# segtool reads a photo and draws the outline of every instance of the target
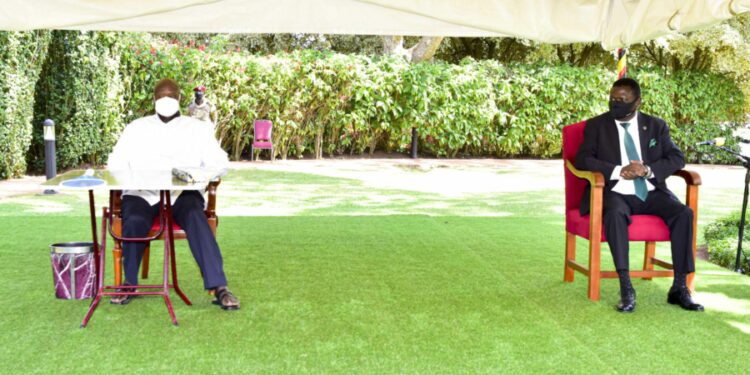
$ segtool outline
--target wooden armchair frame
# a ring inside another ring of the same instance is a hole
[[[588,268],[576,261],[576,234],[566,231],[566,248],[564,278],[564,282],[573,282],[575,270],[589,277],[588,296],[591,300],[599,301],[600,297],[600,278],[618,278],[617,271],[601,271],[600,266],[600,260],[602,236],[603,196],[605,182],[604,177],[601,173],[576,169],[570,160],[565,160],[565,166],[574,176],[587,180],[591,187],[589,222],[589,261]],[[650,280],[654,277],[673,277],[673,267],[671,263],[655,257],[655,241],[646,241],[643,270],[630,270],[630,276]],[[687,185],[685,202],[693,211],[693,237],[692,242],[693,256],[695,259],[696,253],[698,206],[698,186],[702,184],[699,174],[695,172],[684,170],[679,170],[672,175],[684,178]],[[694,274],[689,274],[688,279],[688,287],[694,291]],[[654,270],[654,266],[658,266],[666,270]]]
[[[210,182],[207,188],[208,198],[205,213],[210,227],[215,237],[218,224],[218,218],[215,211],[216,205],[216,192],[221,180]],[[117,236],[122,236],[122,215],[121,208],[122,190],[114,190],[110,192],[110,204],[112,212],[112,230]],[[114,285],[122,285],[122,245],[120,241],[115,240],[113,249],[114,267]],[[146,247],[143,257],[141,269],[141,277],[144,279],[148,278],[149,269],[150,243],[146,243]],[[173,232],[174,234],[174,239],[187,239],[186,233],[181,228],[175,227]],[[154,236],[157,232],[152,229],[147,236],[149,237]],[[158,240],[163,240],[163,234],[155,238]]]

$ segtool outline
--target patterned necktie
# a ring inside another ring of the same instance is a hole
[[[629,160],[641,160],[637,151],[634,140],[630,134],[627,130],[630,123],[624,122],[620,124],[625,129],[624,135],[624,139],[625,149]],[[647,201],[646,200],[648,193],[646,182],[644,178],[637,178],[633,181],[634,183],[636,196],[643,201]]]

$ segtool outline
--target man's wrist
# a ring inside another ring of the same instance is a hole
[[[650,167],[646,165],[644,165],[645,169],[644,173],[641,177],[646,179],[651,178],[652,172]]]

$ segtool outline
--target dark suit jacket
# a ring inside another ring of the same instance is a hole
[[[615,167],[622,164],[617,125],[612,115],[608,112],[588,120],[584,130],[584,139],[576,156],[575,165],[577,169],[601,172],[604,176],[605,182],[605,193],[609,192],[619,180],[610,180],[611,175]],[[638,112],[638,120],[641,156],[645,165],[649,166],[653,173],[653,178],[648,181],[657,188],[673,196],[675,195],[666,187],[666,179],[685,165],[683,152],[671,141],[668,125],[662,119]],[[590,185],[584,192],[580,209],[582,215],[589,213],[590,197]]]

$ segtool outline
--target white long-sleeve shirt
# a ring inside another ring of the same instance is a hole
[[[164,124],[156,114],[135,120],[126,126],[108,159],[107,168],[111,170],[170,170],[174,167],[205,168],[218,170],[228,168],[227,154],[220,146],[214,135],[212,126],[208,126],[205,122],[186,116],[180,116]],[[152,205],[159,203],[159,192],[154,190],[124,190],[123,195],[139,196]],[[172,202],[178,198],[179,192],[171,192]]]
[[[635,184],[634,180],[626,180],[621,178],[620,175],[622,168],[630,164],[630,158],[628,158],[627,152],[625,146],[625,130],[621,124],[625,122],[629,123],[627,131],[631,136],[635,144],[635,147],[640,160],[643,160],[641,153],[638,118],[638,114],[628,121],[623,121],[615,120],[618,132],[621,158],[621,165],[615,167],[610,177],[611,180],[619,180],[612,189],[612,191],[625,195],[635,195]],[[646,185],[649,192],[654,190],[656,188],[646,179]]]

